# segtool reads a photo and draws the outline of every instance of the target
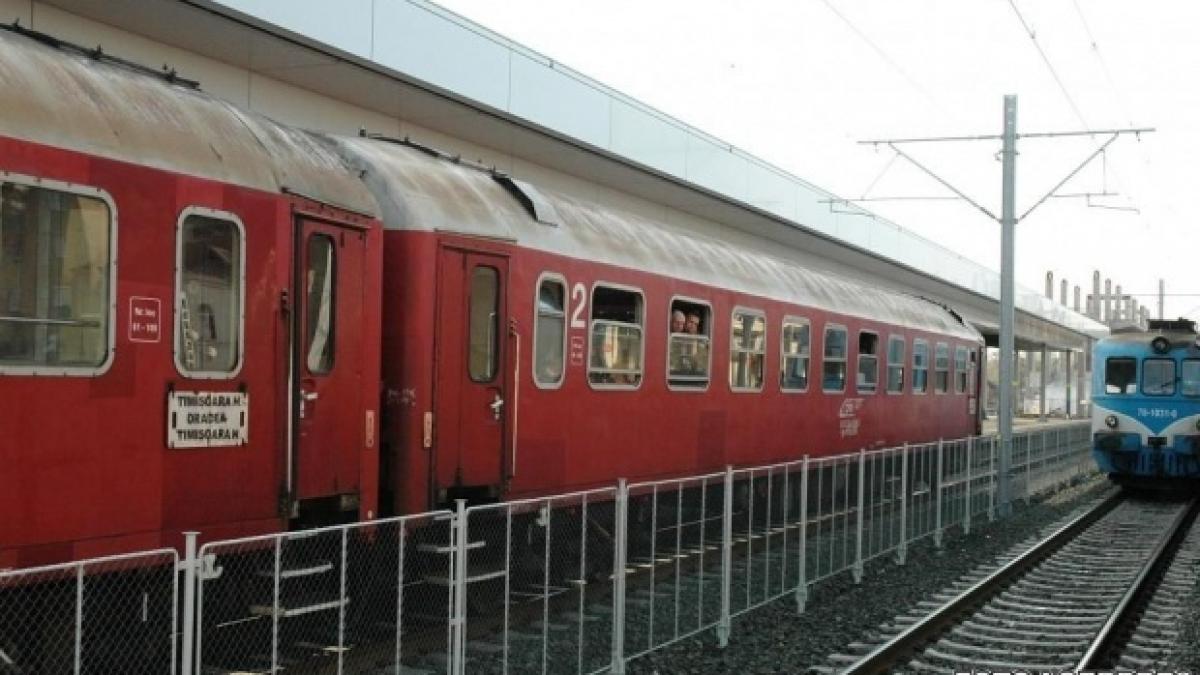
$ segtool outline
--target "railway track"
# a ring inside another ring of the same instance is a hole
[[[968,580],[961,592],[931,611],[926,605],[895,621],[883,643],[853,645],[852,654],[833,654],[830,667],[816,670],[852,674],[907,672],[950,672],[974,669],[1005,671],[1014,669],[1063,672],[1160,661],[1171,651],[1169,619],[1162,613],[1179,604],[1178,590],[1195,578],[1188,563],[1200,559],[1200,535],[1188,535],[1197,510],[1197,499],[1187,503],[1136,500],[1119,494],[1098,504],[989,574]],[[1181,543],[1186,544],[1177,558]]]

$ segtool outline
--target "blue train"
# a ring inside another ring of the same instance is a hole
[[[1096,342],[1093,354],[1092,420],[1093,454],[1101,470],[1116,482],[1146,485],[1169,479],[1200,478],[1200,340],[1193,320],[1150,320],[1149,329],[1116,330],[1112,336]]]

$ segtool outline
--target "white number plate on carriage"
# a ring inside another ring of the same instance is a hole
[[[248,440],[248,395],[241,392],[219,392],[173,391],[168,393],[167,420],[167,443],[169,448],[200,448],[245,445]]]

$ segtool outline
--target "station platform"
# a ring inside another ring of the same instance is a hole
[[[1048,417],[1040,420],[1037,416],[1013,418],[1014,430],[1024,430],[1050,428],[1063,425],[1074,424],[1087,419],[1082,417],[1065,418],[1061,417]],[[982,429],[984,434],[993,434],[998,432],[998,419],[993,417],[983,420]]]

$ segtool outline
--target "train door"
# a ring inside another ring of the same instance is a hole
[[[506,289],[508,270],[508,258],[495,254],[444,246],[439,251],[439,280],[436,337],[435,413],[436,435],[436,481],[439,488],[453,488],[466,498],[478,498],[497,495],[504,478],[505,414],[509,401],[506,361],[507,325]]]
[[[300,217],[296,218],[295,274],[292,294],[295,299],[292,379],[295,423],[293,481],[295,499],[302,501],[343,496],[333,510],[355,509],[359,490],[360,462],[364,443],[362,418],[365,407],[363,381],[367,357],[360,334],[364,319],[367,266],[367,233],[361,229]]]

